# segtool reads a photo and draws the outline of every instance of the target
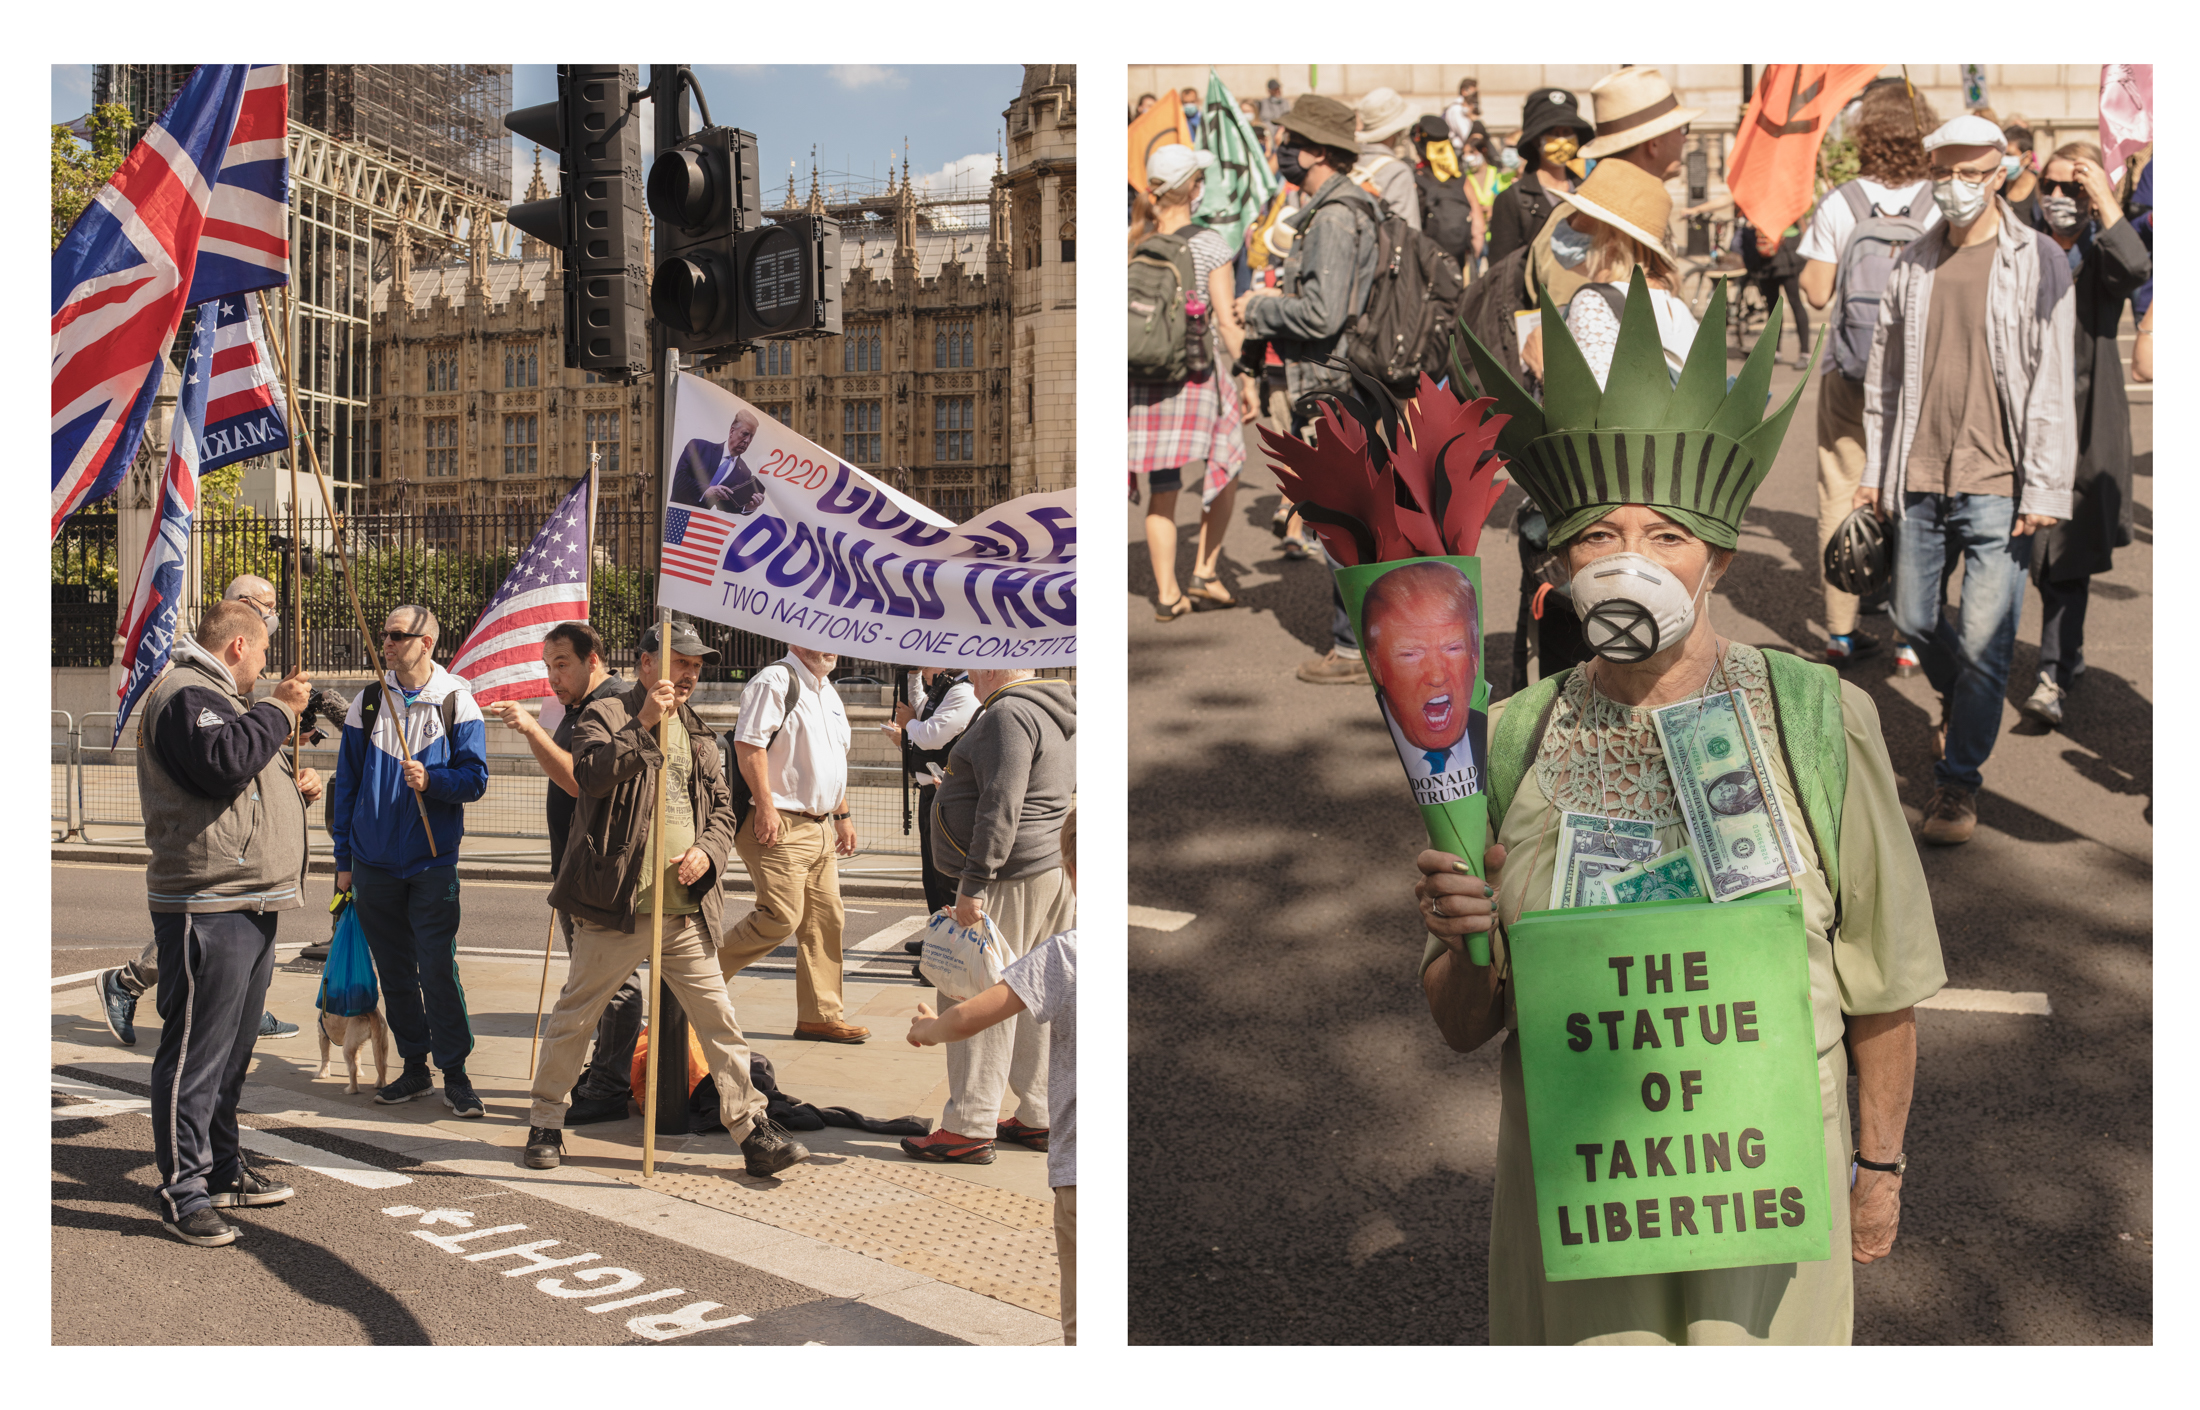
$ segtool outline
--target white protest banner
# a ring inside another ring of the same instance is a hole
[[[1075,665],[1076,638],[1075,491],[1063,490],[1023,496],[980,513],[960,526],[797,434],[727,390],[693,375],[679,374],[668,469],[658,600],[670,608],[810,649],[910,665],[1041,668]]]

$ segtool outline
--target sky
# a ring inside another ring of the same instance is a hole
[[[885,177],[889,153],[898,165],[906,136],[912,177],[944,186],[958,168],[990,176],[1004,111],[1021,87],[1020,65],[849,65],[815,66],[697,65],[696,73],[715,122],[757,134],[768,207],[783,196],[789,160],[797,163],[799,196],[807,197],[812,145],[820,168]],[[54,65],[52,71],[52,122],[71,121],[91,107],[91,65]],[[513,106],[524,107],[556,99],[553,65],[515,65]],[[533,145],[513,135],[514,197],[524,190],[533,162]],[[545,154],[545,174],[554,173],[554,162]],[[643,133],[651,133],[645,104]]]

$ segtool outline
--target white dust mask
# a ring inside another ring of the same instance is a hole
[[[1985,208],[1990,196],[1983,185],[1973,185],[1965,181],[1950,179],[1936,182],[1934,186],[1934,198],[1945,219],[1954,227],[1966,227],[1976,220]]]
[[[1622,664],[1636,663],[1683,640],[1694,626],[1698,599],[1710,579],[1708,561],[1702,580],[1693,591],[1672,572],[1643,555],[1630,552],[1599,557],[1574,575],[1570,584],[1575,609],[1583,623],[1583,639],[1598,655]]]

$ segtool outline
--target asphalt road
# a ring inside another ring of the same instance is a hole
[[[191,1248],[168,1236],[158,1222],[146,1115],[94,1106],[54,1111],[51,1341],[57,1345],[517,1345],[961,1344],[955,1339],[856,1300],[832,1297],[782,1277],[474,1177],[411,1165],[404,1158],[321,1132],[248,1115],[246,1126],[313,1147],[356,1165],[351,1181],[256,1156],[263,1170],[297,1190],[288,1203],[226,1213],[243,1235],[224,1249]],[[109,1295],[116,1286],[135,1290],[126,1300]]]
[[[51,976],[55,978],[94,971],[133,960],[151,935],[142,867],[67,863],[52,863]],[[461,883],[462,915],[459,943],[462,952],[541,954],[548,913],[543,884],[464,879]],[[282,918],[277,942],[326,939],[334,877],[316,872],[307,878],[305,907]],[[844,948],[850,948],[876,931],[923,910],[921,904],[888,899],[853,897],[845,899]],[[754,904],[752,892],[730,889],[726,896],[727,920],[736,922]],[[791,967],[794,950],[790,943],[758,965],[766,970],[783,961]],[[900,977],[899,965],[862,975],[873,981]]]
[[[1194,914],[1182,928],[1130,930],[1130,1333],[1133,1343],[1479,1343],[1487,1340],[1486,1255],[1497,1115],[1496,1044],[1458,1056],[1439,1041],[1415,980],[1423,940],[1410,893],[1423,836],[1368,689],[1302,685],[1291,670],[1329,644],[1326,569],[1282,559],[1268,530],[1276,483],[1255,443],[1227,539],[1223,573],[1244,606],[1157,624],[1139,509],[1128,518],[1130,904]],[[2038,598],[2029,593],[1998,746],[1986,769],[1979,834],[1965,847],[1923,850],[1951,987],[2047,993],[2052,1017],[1920,1010],[1920,1056],[1900,1239],[1890,1260],[1856,1270],[1857,1343],[2147,1343],[2152,1334],[2152,406],[2135,405],[2137,540],[2094,585],[2084,676],[2057,732],[2018,721],[2036,673]],[[1731,638],[1814,653],[1824,641],[1815,553],[1815,388],[1810,388],[1744,529],[1741,556],[1715,595],[1714,622]],[[1924,680],[1894,681],[1884,651],[1849,672],[1875,698],[1911,820],[1931,790],[1929,736],[1938,709]],[[1486,653],[1498,695],[1507,694],[1518,579],[1510,490],[1484,537]],[[1178,575],[1188,582],[1195,529],[1182,524]],[[1790,365],[1775,375],[1776,396],[1799,376]]]

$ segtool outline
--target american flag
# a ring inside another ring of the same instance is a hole
[[[508,699],[533,699],[551,694],[540,648],[550,628],[561,621],[587,620],[589,613],[589,546],[592,535],[591,480],[584,476],[561,502],[521,556],[457,653],[450,671],[465,680],[480,705]]]
[[[200,448],[219,333],[213,309],[201,309],[174,417],[161,508],[141,564],[124,623],[126,674],[118,689],[119,705],[112,742],[118,742],[134,705],[168,665],[172,649],[200,473]]]
[[[668,508],[665,514],[661,566],[662,572],[686,581],[708,586],[714,582],[725,544],[737,521],[730,517],[688,508]]]
[[[52,257],[51,336],[51,533],[81,505],[111,493],[134,458],[164,369],[164,356],[188,307],[287,283],[287,87],[283,65],[201,65],[83,213]]]
[[[260,321],[254,300],[236,295],[200,310],[201,321],[213,321],[215,331],[199,471],[203,474],[240,460],[280,451],[289,446],[286,409],[271,359],[265,353]]]

